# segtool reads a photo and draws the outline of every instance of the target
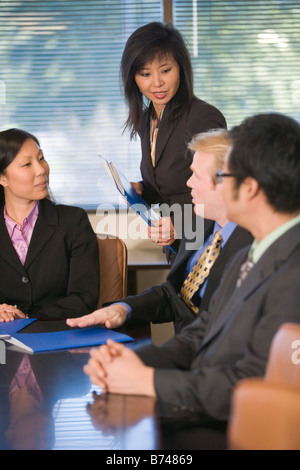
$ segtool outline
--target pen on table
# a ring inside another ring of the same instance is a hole
[[[0,340],[10,339],[12,337],[10,335],[4,334],[5,335],[0,335]]]

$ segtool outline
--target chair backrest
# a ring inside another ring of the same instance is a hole
[[[280,383],[267,382],[262,379],[245,379],[236,386],[232,398],[232,406],[227,435],[228,439],[228,448],[232,450],[300,450],[300,390],[296,387]]]
[[[286,323],[281,326],[273,339],[270,350],[268,360],[265,376],[265,380],[268,381],[286,383],[294,385],[300,388],[300,324]],[[296,352],[298,348],[299,353]]]
[[[100,266],[100,294],[98,308],[102,307],[102,305],[108,302],[114,302],[127,296],[127,274],[128,270],[127,263],[127,248],[123,240],[116,237],[109,236],[102,239],[98,237],[99,256]]]

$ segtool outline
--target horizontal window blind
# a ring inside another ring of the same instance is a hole
[[[0,130],[18,126],[34,133],[40,140],[51,168],[51,190],[56,201],[92,209],[107,204],[118,204],[119,197],[99,158],[98,153],[115,160],[131,181],[139,181],[140,141],[130,141],[128,132],[121,133],[127,114],[119,76],[120,60],[126,40],[135,29],[149,21],[163,21],[163,0],[88,0],[83,2],[56,0],[46,2],[41,0],[11,1],[0,0]],[[241,122],[243,118],[256,113],[270,111],[283,112],[300,120],[300,63],[299,59],[300,41],[300,8],[298,0],[239,0],[233,1],[173,0],[173,22],[184,36],[192,57],[196,95],[218,107],[225,114],[229,127]]]
[[[54,199],[61,203],[72,204],[91,209],[103,204],[118,203],[119,197],[99,158],[98,153],[115,160],[131,181],[139,181],[140,147],[139,141],[130,142],[128,133],[122,134],[127,115],[119,74],[121,57],[126,40],[135,29],[149,21],[163,21],[163,0],[120,0],[66,1],[60,0],[44,1],[28,0],[24,1],[0,1],[0,130],[18,126],[36,135],[39,139],[51,169],[50,184]]]
[[[192,57],[194,74],[195,92],[197,96],[217,106],[225,114],[229,127],[240,123],[247,116],[263,112],[281,112],[300,120],[300,7],[299,0],[290,1],[286,0],[215,0],[211,1],[193,0],[173,0],[173,16],[174,22],[187,41]]]

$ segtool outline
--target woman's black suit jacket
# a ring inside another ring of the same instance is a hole
[[[0,304],[5,303],[16,306],[24,313],[36,318],[44,317],[61,318],[75,317],[90,313],[96,308],[99,296],[99,261],[97,240],[89,221],[86,212],[82,209],[69,206],[57,205],[44,198],[39,205],[39,215],[32,236],[26,260],[23,267],[10,239],[5,223],[2,206],[0,210]]]
[[[188,108],[181,117],[174,121],[169,122],[170,104],[165,107],[159,127],[156,145],[156,162],[154,168],[151,161],[150,138],[150,110],[145,111],[142,127],[140,134],[142,155],[141,166],[141,170],[143,189],[143,197],[148,204],[165,203],[169,205],[177,203],[181,206],[185,204],[191,204],[192,200],[190,190],[186,184],[191,175],[190,166],[192,162],[192,154],[187,149],[187,145],[196,134],[217,128],[226,128],[226,120],[220,111],[213,106],[195,97]]]

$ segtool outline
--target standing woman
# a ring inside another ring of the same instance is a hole
[[[48,199],[49,168],[37,138],[27,132],[17,129],[0,132],[0,321],[11,321],[16,318],[37,317],[67,318],[89,313],[97,306],[99,295],[99,262],[97,241],[85,211],[79,208],[55,204]]]
[[[193,75],[190,57],[181,34],[171,25],[154,22],[145,25],[135,31],[128,39],[122,56],[121,71],[125,96],[129,111],[126,127],[130,130],[133,139],[138,133],[141,139],[142,158],[141,163],[142,182],[132,184],[137,193],[143,197],[148,204],[179,204],[183,213],[184,204],[193,204],[190,190],[186,184],[191,175],[192,156],[187,149],[187,144],[195,134],[216,128],[226,128],[225,118],[218,109],[194,96],[193,87]],[[175,250],[178,243],[172,220],[169,214],[160,220],[159,224],[148,233],[151,239],[162,246],[172,245]]]

